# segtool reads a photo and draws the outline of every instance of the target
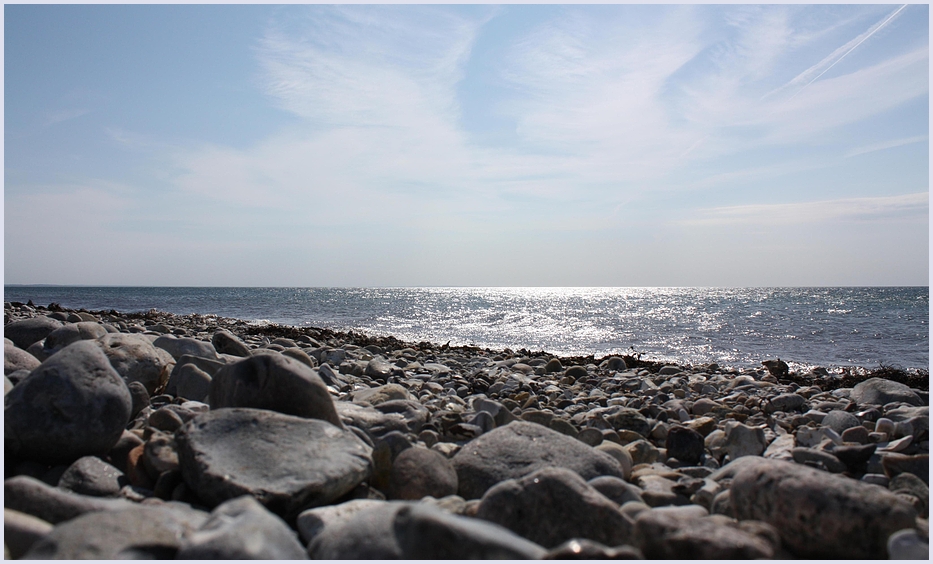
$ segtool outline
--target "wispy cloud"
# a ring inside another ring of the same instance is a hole
[[[821,77],[873,35],[893,21],[907,6],[906,4],[897,8],[890,14],[876,23],[863,33],[837,49],[823,60],[798,75],[782,88],[792,88],[799,87],[791,97],[795,97],[810,85]]]
[[[881,221],[928,217],[929,213],[929,192],[893,196],[854,198],[778,204],[760,204],[720,207],[697,210],[695,217],[679,222],[684,225],[702,226],[719,225],[791,225],[823,223],[831,221]]]
[[[66,109],[50,112],[46,117],[43,123],[44,126],[47,127],[83,116],[89,114],[92,110],[84,108],[73,108],[71,109]]]
[[[844,157],[848,158],[882,150],[928,141],[928,135],[921,135],[892,140],[865,146],[859,147],[848,152]]]

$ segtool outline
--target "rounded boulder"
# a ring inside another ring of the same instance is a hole
[[[270,410],[289,415],[323,420],[342,428],[330,394],[326,386],[314,370],[301,362],[280,354],[274,353],[253,356],[223,367],[215,374],[210,383],[210,404],[212,409],[230,407],[241,407]]]
[[[5,414],[5,451],[8,456],[51,463],[69,463],[84,455],[105,455],[117,442],[130,418],[132,403],[130,393],[125,383],[96,343],[92,341],[80,341],[67,346],[39,366],[7,395]]]

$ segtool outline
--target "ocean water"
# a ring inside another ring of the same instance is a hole
[[[544,351],[563,356],[617,354],[639,352],[647,359],[693,364],[713,362],[732,367],[760,366],[762,360],[779,357],[795,367],[891,366],[902,368],[929,368],[929,287],[714,288],[205,288],[5,286],[4,301],[32,301],[39,306],[55,302],[65,307],[136,312],[153,308],[177,314],[210,314],[254,321],[358,331],[374,335],[391,335],[409,342],[427,341],[502,349]]]

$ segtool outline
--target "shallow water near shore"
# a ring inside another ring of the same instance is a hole
[[[884,365],[908,369],[929,367],[929,287],[716,288],[187,288],[147,287],[5,286],[4,301],[32,301],[39,306],[55,302],[65,307],[134,312],[156,309],[177,314],[195,313],[298,326],[311,326],[393,336],[409,342],[426,341],[502,349],[543,350],[560,356],[632,353],[632,347],[646,358],[689,364],[715,362],[728,366],[759,366],[762,359],[780,357],[798,368]]]

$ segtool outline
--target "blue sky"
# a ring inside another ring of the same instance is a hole
[[[4,11],[4,278],[6,283],[279,286],[663,286],[928,285],[929,274],[929,11],[927,5],[595,5],[224,6],[6,5]]]

